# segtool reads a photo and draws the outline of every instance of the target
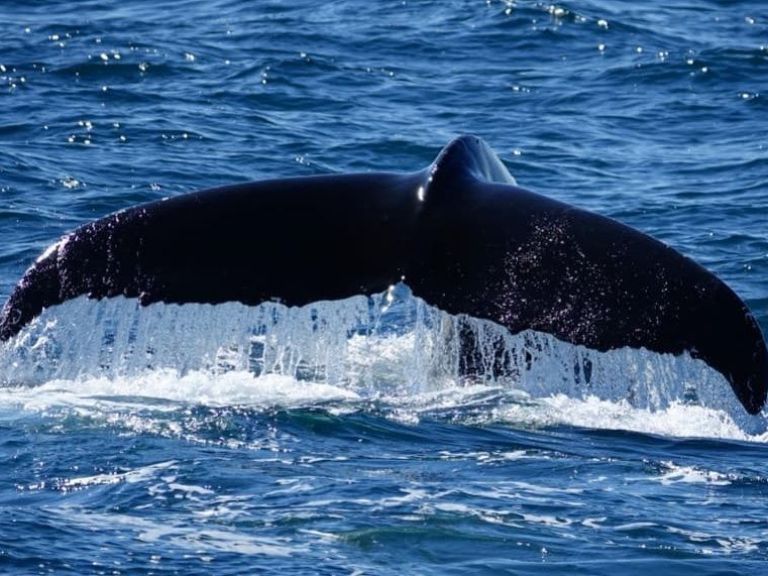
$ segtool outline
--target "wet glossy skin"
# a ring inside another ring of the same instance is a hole
[[[446,147],[431,167],[413,174],[363,174],[275,180],[199,192],[125,210],[76,230],[30,268],[9,300],[0,319],[0,339],[8,340],[45,308],[84,294],[95,299],[120,295],[139,298],[145,304],[159,301],[179,303],[239,301],[249,305],[275,299],[291,305],[381,291],[404,279],[418,296],[450,313],[490,319],[516,332],[531,328],[599,351],[628,346],[664,353],[690,353],[724,374],[747,411],[754,414],[763,407],[768,387],[768,354],[758,325],[742,301],[714,275],[662,243],[617,222],[517,188],[492,151],[479,139],[463,136]]]

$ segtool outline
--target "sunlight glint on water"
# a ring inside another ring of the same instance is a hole
[[[626,351],[597,356],[532,335],[512,336],[509,371],[496,381],[484,378],[483,358],[497,362],[496,348],[469,359],[475,378],[462,378],[449,327],[461,322],[424,307],[420,329],[413,301],[379,315],[381,296],[322,308],[332,320],[315,344],[309,339],[311,312],[275,309],[281,325],[270,325],[271,341],[246,322],[265,318],[266,311],[149,308],[139,311],[126,302],[75,302],[29,330],[25,344],[2,352],[0,379],[34,385],[0,387],[0,572],[12,574],[275,574],[429,575],[528,574],[635,576],[648,574],[763,575],[768,557],[768,474],[764,417],[747,417],[722,379],[693,362]],[[0,7],[0,292],[6,297],[24,271],[51,242],[84,223],[132,205],[209,187],[268,178],[349,172],[411,171],[428,165],[442,146],[460,133],[478,134],[494,148],[522,187],[619,220],[661,239],[714,272],[743,297],[764,329],[768,329],[767,21],[762,0],[663,2],[483,0],[398,2],[243,0],[6,1]],[[269,243],[248,247],[255,259]]]

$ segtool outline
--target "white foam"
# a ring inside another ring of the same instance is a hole
[[[636,407],[626,400],[613,401],[591,396],[584,398],[572,398],[562,394],[556,394],[539,402],[535,408],[515,405],[506,406],[496,410],[496,416],[500,421],[537,426],[564,424],[601,429],[626,430],[652,434],[685,437],[704,437],[763,442],[768,441],[768,436],[765,432],[765,422],[762,416],[751,417],[744,415],[741,423],[724,409],[685,404],[676,400],[663,408]]]
[[[682,466],[670,461],[661,462],[664,471],[661,475],[651,477],[651,480],[657,481],[664,485],[669,485],[681,483],[688,484],[705,484],[717,486],[723,486],[730,485],[733,479],[727,475],[713,470],[708,470],[693,466]]]
[[[384,294],[291,308],[273,302],[250,308],[239,303],[141,306],[123,297],[96,301],[81,297],[47,310],[0,350],[0,411],[16,409],[44,411],[63,407],[78,412],[135,420],[130,426],[151,431],[154,427],[135,412],[149,406],[157,414],[193,404],[262,408],[329,405],[336,411],[357,410],[373,400],[385,413],[404,422],[418,422],[420,417],[452,411],[452,420],[482,423],[498,421],[537,426],[559,424],[631,430],[664,435],[712,437],[768,441],[765,415],[748,416],[722,376],[698,360],[627,348],[601,353],[561,342],[549,335],[528,331],[514,335],[492,322],[447,314],[412,296],[406,285],[397,285]],[[468,355],[463,346],[467,333],[476,344],[475,355]]]
[[[154,412],[176,411],[180,405],[199,404],[210,406],[246,406],[258,408],[283,407],[296,407],[335,401],[353,401],[359,398],[354,392],[326,384],[300,381],[288,376],[269,374],[257,377],[250,373],[241,371],[217,375],[199,371],[190,372],[182,376],[168,368],[130,377],[102,377],[67,380],[53,380],[39,386],[8,387],[0,389],[0,406],[15,406],[27,410],[44,411],[60,406],[75,408],[84,412],[151,407]]]
[[[131,531],[135,533],[135,538],[143,542],[160,544],[171,549],[184,550],[194,554],[209,553],[233,553],[247,556],[286,557],[305,551],[307,547],[295,544],[290,538],[278,538],[258,537],[235,529],[211,527],[204,525],[184,525],[167,518],[157,522],[145,518],[112,512],[105,514],[88,511],[82,508],[61,506],[47,509],[50,514],[57,514],[66,519],[66,524],[102,532],[119,531]]]

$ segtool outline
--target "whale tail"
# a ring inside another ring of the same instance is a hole
[[[699,358],[724,375],[745,409],[754,415],[763,408],[768,390],[768,354],[760,327],[746,305],[727,286],[704,268],[655,239],[617,222],[519,188],[496,155],[478,138],[466,135],[450,143],[427,169],[408,174],[376,173],[280,179],[202,191],[130,208],[79,228],[49,249],[26,273],[0,313],[0,340],[9,340],[45,309],[81,295],[97,299],[122,295],[144,303],[216,303],[236,301],[252,306],[272,299],[291,305],[379,292],[404,279],[416,295],[447,312],[491,320],[516,333],[527,329],[545,332],[567,342],[601,351],[630,347]]]

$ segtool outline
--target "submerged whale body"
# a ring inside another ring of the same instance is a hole
[[[404,279],[415,295],[447,312],[492,320],[514,333],[529,329],[547,333],[564,341],[600,351],[629,347],[674,354],[688,353],[722,373],[747,411],[755,415],[764,405],[768,388],[768,353],[759,326],[745,304],[713,274],[657,240],[617,222],[519,188],[498,158],[482,140],[466,135],[451,142],[427,169],[410,174],[374,173],[279,179],[201,191],[126,209],[79,228],[49,248],[24,275],[0,314],[0,340],[9,340],[45,309],[82,295],[97,299],[120,296],[139,299],[143,303],[219,303],[236,301],[253,306],[274,299],[290,306],[379,292]]]

